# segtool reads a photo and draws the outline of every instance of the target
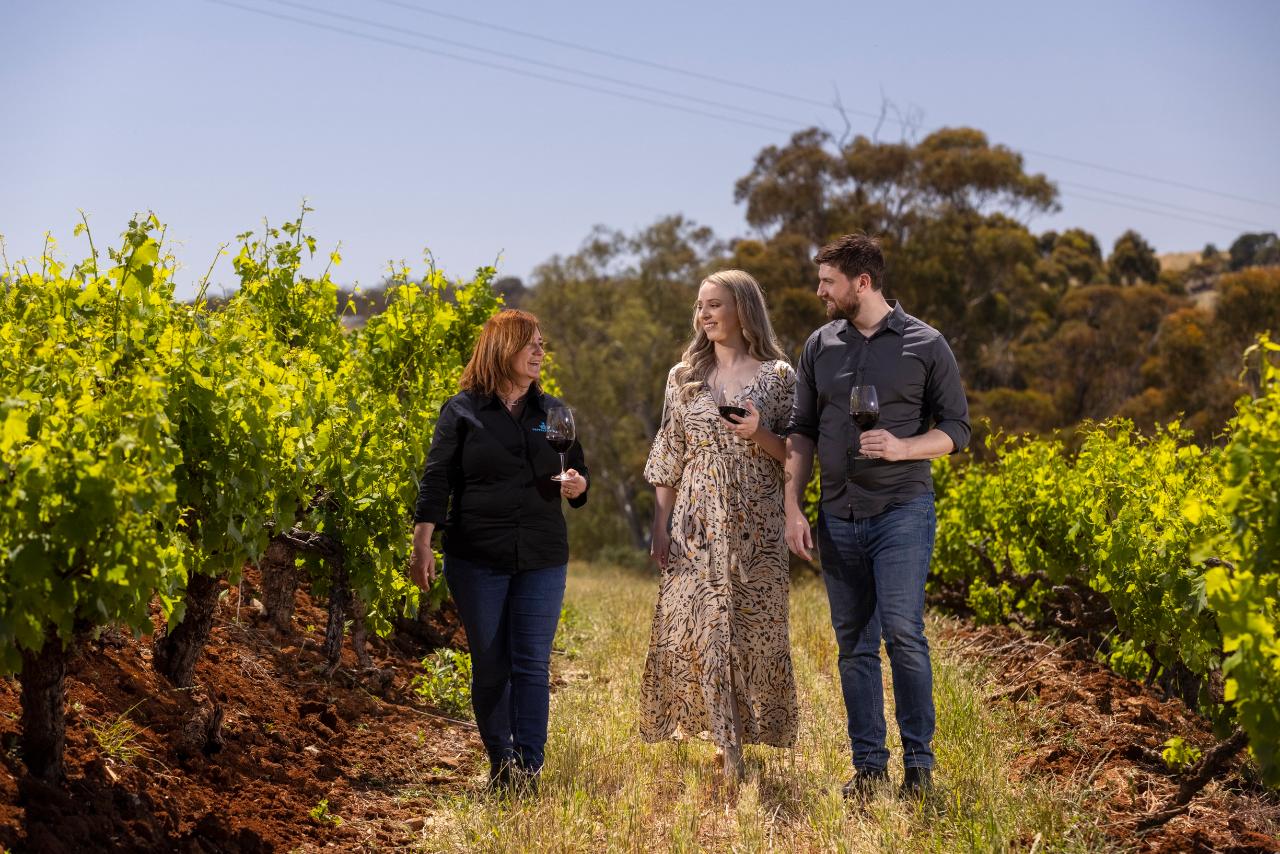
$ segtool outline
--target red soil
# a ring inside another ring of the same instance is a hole
[[[1164,699],[1157,691],[1120,676],[1094,660],[1081,642],[1053,645],[1005,627],[961,628],[944,637],[951,648],[982,659],[994,672],[1002,688],[990,699],[1024,708],[1033,703],[1045,714],[1035,714],[1032,719],[1045,721],[1031,737],[1025,753],[1015,767],[1021,774],[1059,777],[1073,789],[1084,789],[1110,847],[1147,852],[1228,852],[1246,854],[1280,851],[1280,796],[1261,788],[1244,752],[1239,753],[1225,770],[1191,801],[1188,811],[1146,832],[1138,826],[1145,817],[1157,813],[1177,792],[1180,780],[1159,757],[1166,739],[1177,736],[1206,751],[1218,742],[1208,722],[1177,699]]]
[[[238,589],[229,590],[218,611],[206,657],[197,667],[197,688],[178,691],[151,669],[152,639],[109,633],[91,643],[71,662],[67,682],[67,785],[49,788],[28,778],[18,753],[19,687],[15,679],[0,680],[0,846],[17,851],[48,852],[122,851],[249,852],[386,847],[418,838],[426,801],[439,794],[473,785],[469,779],[481,752],[473,724],[451,720],[417,701],[408,686],[426,649],[410,641],[371,643],[376,670],[359,672],[348,642],[340,668],[329,678],[320,651],[326,614],[299,591],[292,638],[276,638],[255,610],[246,590],[246,601],[237,609]],[[141,728],[131,745],[139,751],[131,761],[109,758],[93,732],[123,718]],[[206,756],[203,736],[215,700],[222,706],[221,751]],[[435,628],[460,642],[461,634],[446,613]],[[322,801],[343,823],[312,815]]]

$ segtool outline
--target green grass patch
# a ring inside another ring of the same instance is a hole
[[[456,852],[743,851],[927,852],[1045,850],[1069,852],[1103,850],[1105,841],[1083,805],[1084,795],[1048,778],[1027,778],[1013,769],[1016,758],[1030,747],[1036,721],[1031,713],[986,702],[997,687],[982,669],[953,655],[937,639],[944,622],[932,617],[927,628],[933,643],[938,728],[935,743],[938,782],[946,787],[945,812],[898,800],[890,791],[858,808],[845,803],[838,790],[852,771],[825,591],[817,578],[799,578],[791,594],[791,633],[801,716],[800,737],[794,750],[750,746],[745,752],[747,778],[735,794],[724,786],[713,746],[699,739],[645,745],[638,735],[639,686],[657,588],[654,574],[615,566],[572,564],[565,612],[583,635],[574,661],[555,658],[552,666],[587,672],[589,678],[572,680],[553,695],[547,762],[539,795],[515,800],[488,797],[479,789],[426,801],[423,809],[434,818],[427,850]],[[901,757],[889,690],[886,699],[891,751]],[[480,779],[484,757],[476,756],[476,777]],[[901,780],[901,768],[894,762],[893,783]]]

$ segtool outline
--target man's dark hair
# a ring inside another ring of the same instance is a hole
[[[814,262],[819,265],[826,264],[837,268],[843,275],[852,280],[864,273],[869,275],[873,290],[880,290],[883,284],[885,263],[879,239],[863,233],[855,233],[846,235],[824,246],[814,258]]]

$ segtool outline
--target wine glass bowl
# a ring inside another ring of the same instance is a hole
[[[878,422],[880,411],[877,391],[874,385],[855,385],[851,388],[849,408],[850,415],[859,432],[859,435],[875,428]],[[862,460],[873,459],[864,455],[860,451],[854,458]]]
[[[732,422],[730,416],[735,416],[739,418],[745,418],[748,414],[748,410],[736,404],[741,395],[733,396],[729,395],[725,386],[721,385],[715,388],[713,395],[721,418]]]
[[[571,476],[567,475],[565,469],[565,455],[572,446],[576,438],[576,428],[572,410],[566,406],[551,406],[547,413],[545,434],[548,442],[553,449],[559,453],[561,472],[550,479],[560,482],[570,480]]]

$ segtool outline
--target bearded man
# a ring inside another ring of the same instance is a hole
[[[929,646],[924,631],[924,593],[934,542],[936,522],[930,460],[962,450],[970,438],[968,407],[954,356],[943,335],[883,296],[885,261],[877,238],[854,233],[825,246],[815,257],[819,275],[818,294],[831,321],[809,336],[798,366],[794,406],[788,427],[785,496],[787,542],[792,551],[808,560],[815,543],[802,505],[816,447],[821,477],[821,504],[816,535],[839,653],[839,669],[855,775],[842,789],[847,798],[864,798],[889,781],[880,651],[882,638],[891,664],[896,712],[903,748],[902,796],[923,797],[933,788],[935,714]],[[874,386],[880,407],[875,429],[859,428],[850,405],[853,387]]]

